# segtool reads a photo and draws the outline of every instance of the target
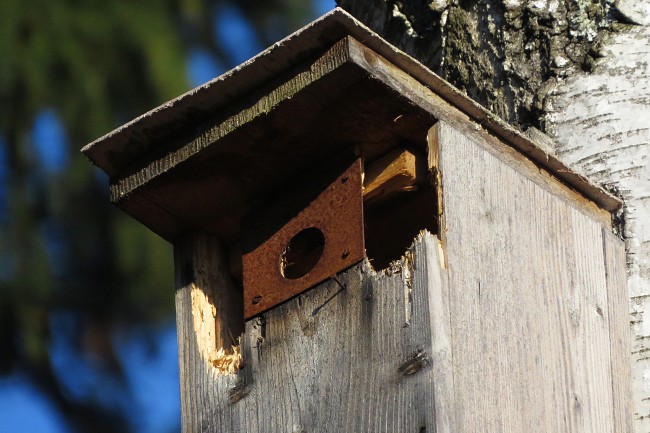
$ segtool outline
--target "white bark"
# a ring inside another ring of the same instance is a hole
[[[632,354],[633,396],[635,408],[635,430],[640,433],[650,431],[650,0],[619,2],[619,9],[628,20],[642,25],[625,27],[605,40],[602,50],[603,57],[597,60],[595,69],[590,73],[578,73],[558,82],[547,100],[546,130],[559,142],[556,152],[559,157],[594,180],[618,190],[625,202],[624,219],[624,233],[628,255],[628,276],[632,337]]]

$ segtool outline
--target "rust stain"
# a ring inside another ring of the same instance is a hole
[[[243,257],[244,313],[246,320],[283,302],[362,260],[365,255],[362,191],[362,167],[360,159],[356,159],[332,182],[319,193],[315,199],[264,241],[250,251],[245,251]],[[309,264],[306,273],[294,275],[288,273],[290,262],[288,251],[293,240],[302,233],[316,234],[315,240],[320,236],[322,247]]]

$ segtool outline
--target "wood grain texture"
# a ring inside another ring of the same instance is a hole
[[[275,109],[282,103],[290,99],[320,79],[338,69],[349,60],[346,41],[342,40],[334,46],[312,64],[304,65],[296,70],[291,78],[268,90],[249,96],[254,102],[239,102],[240,109],[223,119],[217,118],[212,121],[210,127],[203,127],[206,129],[176,149],[170,149],[160,155],[145,159],[143,167],[139,167],[130,174],[118,178],[112,183],[110,188],[112,201],[118,202],[158,176],[169,171],[204,151],[209,147],[243,126],[267,114]],[[132,161],[131,165],[135,165],[138,161]]]
[[[191,295],[196,286],[210,287],[216,303],[221,291],[233,290],[218,242],[210,243],[210,272],[197,285],[197,273],[178,273],[195,277],[179,279],[177,301],[183,425],[183,432],[358,432],[474,432],[593,433],[628,430],[626,393],[624,330],[620,295],[624,281],[621,242],[605,233],[606,228],[561,197],[519,172],[521,167],[494,153],[492,147],[476,142],[442,121],[429,134],[439,158],[430,158],[442,175],[443,222],[441,227],[444,247],[435,236],[423,232],[402,260],[377,274],[366,260],[340,275],[340,283],[330,280],[247,322],[241,348],[246,366],[235,374],[223,374],[205,359],[206,340],[196,328],[197,297]]]
[[[243,310],[242,291],[231,282],[229,274],[222,272],[228,265],[219,240],[210,234],[195,233],[178,240],[174,246],[174,256],[177,289],[186,292],[189,297],[188,311],[190,315],[184,325],[192,326],[193,340],[196,344],[197,354],[205,364],[214,367],[214,372],[231,372],[239,368],[240,360],[238,338],[243,333]],[[179,347],[187,343],[183,340],[179,340]],[[181,393],[185,397],[187,389]]]
[[[612,375],[612,359],[625,356],[620,347],[610,347],[610,327],[623,321],[618,307],[611,311],[608,294],[619,281],[607,280],[603,248],[602,225],[514,168],[505,160],[444,122],[436,126],[439,167],[443,181],[443,214],[442,233],[449,272],[452,349],[456,423],[467,432],[615,432],[613,383],[623,388],[630,382],[617,371]],[[619,249],[611,260],[621,265],[624,259]]]
[[[412,191],[417,189],[416,183],[425,181],[426,174],[426,170],[418,168],[418,164],[424,168],[423,161],[414,154],[408,150],[402,149],[397,149],[387,154],[375,161],[366,168],[364,172],[364,184],[363,195],[365,203],[376,202],[388,198],[396,193]]]
[[[495,128],[499,121],[484,111],[472,109],[473,103],[411,59],[404,57],[376,37],[365,38],[370,47],[348,35],[300,64],[288,63],[286,70],[227,105],[205,111],[206,93],[213,94],[213,89],[180,98],[89,146],[83,151],[111,173],[111,199],[118,206],[170,241],[187,230],[198,229],[216,234],[229,243],[239,240],[240,220],[248,211],[251,201],[278,188],[302,171],[312,169],[324,160],[344,151],[360,153],[369,161],[403,144],[423,149],[426,133],[437,118],[466,128],[467,133],[498,143],[548,177],[550,183],[563,184],[568,196],[577,196],[606,216],[620,207],[620,201],[592,184],[524,137],[507,128]],[[158,207],[169,218],[157,219],[148,209]],[[346,16],[342,13],[330,16],[335,21]],[[144,124],[158,124],[155,130],[144,128]],[[138,143],[132,146],[125,145],[132,138]],[[202,113],[192,117],[193,108]],[[241,77],[249,76],[244,66]]]
[[[366,71],[350,62],[348,38],[344,38],[316,59],[288,71],[286,75],[251,94],[237,106],[233,104],[224,112],[215,112],[211,119],[197,125],[182,138],[170,139],[167,145],[143,159],[133,161],[130,172],[111,179],[112,200],[170,241],[186,230],[199,229],[219,235],[226,243],[235,242],[240,238],[240,219],[250,211],[250,206],[262,198],[266,199],[297,180],[318,171],[323,163],[344,153],[361,153],[369,163],[403,143],[425,150],[425,132],[436,121],[428,113],[415,107],[378,81],[368,79]],[[148,212],[150,202],[139,204],[144,198],[156,204],[183,224],[179,228],[163,225]]]
[[[633,403],[631,383],[631,368],[629,356],[631,350],[630,343],[632,334],[629,321],[624,319],[630,316],[627,289],[627,275],[625,263],[622,259],[625,255],[625,246],[623,242],[609,231],[603,230],[603,246],[605,257],[609,308],[610,330],[610,347],[613,379],[612,384],[614,431],[619,432],[630,433],[634,431],[633,419],[631,415],[633,411]]]
[[[650,432],[650,293],[650,127],[650,28],[648,21],[650,14],[645,13],[646,26],[626,26],[620,31],[605,37],[593,70],[588,73],[578,71],[549,90],[548,102],[549,110],[545,119],[548,131],[557,140],[556,153],[573,169],[586,174],[595,181],[608,186],[619,193],[626,204],[621,216],[624,223],[621,235],[625,238],[627,253],[628,290],[631,330],[631,359],[633,383],[635,430],[639,433]],[[631,16],[639,17],[644,9],[650,11],[650,1],[617,2],[617,7],[629,10],[633,6],[639,10]]]
[[[452,410],[445,406],[452,403],[451,354],[446,299],[447,287],[439,263],[437,238],[423,232],[402,261],[391,268],[390,272],[378,274],[365,261],[338,276],[346,289],[331,280],[246,323],[245,337],[242,346],[246,366],[235,375],[218,374],[201,359],[193,325],[192,300],[188,286],[182,286],[176,291],[181,376],[183,432],[417,432],[430,431],[453,432]],[[225,267],[213,272],[228,273]]]

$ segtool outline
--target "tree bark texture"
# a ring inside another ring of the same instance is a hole
[[[572,0],[568,1],[552,0],[525,1],[519,0],[436,0],[429,2],[406,0],[401,1],[381,0],[339,0],[340,5],[399,48],[410,54],[484,106],[509,122],[523,126],[540,126],[547,88],[560,79],[577,71],[590,69],[599,52],[598,48],[604,36],[610,33],[619,21],[628,18],[612,19],[623,16],[606,0]]]
[[[620,195],[625,201],[620,233],[626,240],[632,337],[632,367],[634,394],[635,432],[650,432],[650,319],[644,317],[650,310],[650,1],[572,0],[435,0],[428,2],[409,0],[339,0],[339,4],[398,47],[415,57],[490,110],[521,129],[537,128],[553,136],[556,154],[575,169]]]

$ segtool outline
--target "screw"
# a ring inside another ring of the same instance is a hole
[[[257,304],[262,301],[262,296],[259,295],[255,296],[252,300],[252,304]]]

